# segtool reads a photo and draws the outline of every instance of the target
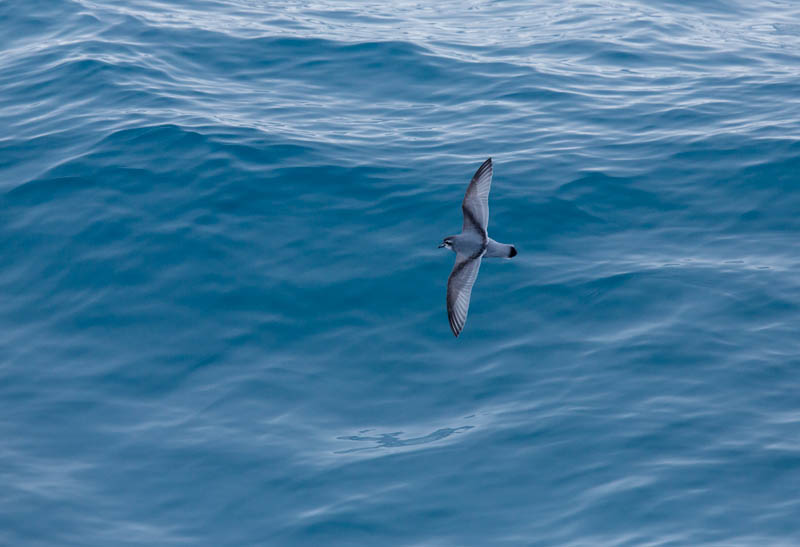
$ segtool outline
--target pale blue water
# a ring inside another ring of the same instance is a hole
[[[800,538],[800,4],[789,0],[726,1],[470,2],[349,2],[12,0],[0,3],[0,534],[1,545],[797,545]],[[512,261],[485,261],[474,290],[469,320],[458,341],[449,333],[444,292],[454,255],[436,245],[461,227],[460,201],[472,172],[490,155],[495,161],[490,234],[520,250]]]

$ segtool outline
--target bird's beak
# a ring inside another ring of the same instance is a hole
[[[437,247],[440,248],[441,248],[445,246],[445,245],[446,244],[442,243]]]

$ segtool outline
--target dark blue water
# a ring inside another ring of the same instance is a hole
[[[0,8],[0,545],[797,545],[800,536],[800,5],[790,0],[676,2],[667,0],[391,3],[223,1],[10,0]],[[449,331],[444,292],[454,256],[436,245],[461,227],[460,201],[472,173],[488,155],[495,159],[490,235],[519,249],[513,261],[483,261],[465,330],[457,341]]]

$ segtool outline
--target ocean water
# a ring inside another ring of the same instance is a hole
[[[523,545],[798,545],[800,537],[800,4],[792,0],[662,0],[397,2],[218,0],[5,0],[0,12],[0,545],[383,545],[444,546]],[[461,227],[460,201],[473,171],[490,155],[494,160],[490,236],[518,247],[514,260],[485,260],[474,289],[467,327],[457,340],[449,333],[444,294],[454,255],[436,245]]]

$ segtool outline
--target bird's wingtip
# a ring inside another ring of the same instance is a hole
[[[512,245],[509,252],[509,258],[511,258],[517,255],[518,253],[515,247],[515,246]]]

